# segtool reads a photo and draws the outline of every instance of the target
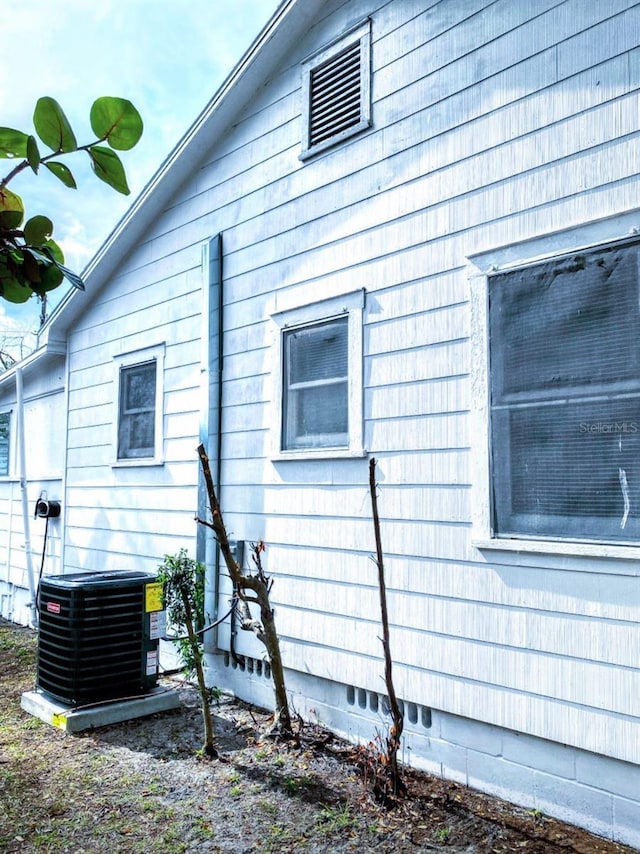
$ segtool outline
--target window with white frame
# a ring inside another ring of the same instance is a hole
[[[0,476],[9,476],[10,441],[10,434],[11,412],[2,412],[0,415]]]
[[[369,127],[371,123],[370,21],[368,20],[303,63],[302,70],[302,98],[303,142],[301,155],[303,159],[340,142]]]
[[[492,526],[496,538],[539,538],[599,542],[638,542],[640,535],[640,244],[636,240],[584,251],[488,276],[488,311]]]
[[[275,453],[284,457],[298,456],[340,456],[363,455],[362,428],[362,326],[363,292],[359,291],[338,298],[280,313],[274,316],[279,325],[279,383],[278,442]]]
[[[161,462],[162,454],[162,404],[163,348],[159,347],[116,358],[118,391],[116,458],[119,463]]]

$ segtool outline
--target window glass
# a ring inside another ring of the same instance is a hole
[[[637,540],[640,536],[640,328],[637,246],[628,244],[592,251],[493,276],[489,280],[489,319],[492,463],[493,467],[493,527],[497,536],[545,536],[596,541]]]
[[[0,476],[7,476],[9,473],[9,460],[10,438],[10,413],[0,413]]]
[[[144,363],[120,368],[120,395],[118,441],[118,459],[153,458],[155,453],[155,417],[156,395],[156,359]]]
[[[283,450],[320,447],[348,447],[348,316],[335,320],[284,332],[284,384],[283,407]]]

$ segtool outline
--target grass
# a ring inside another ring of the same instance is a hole
[[[354,818],[351,812],[350,805],[346,804],[340,808],[328,807],[323,808],[319,817],[318,824],[327,832],[333,832],[348,829],[354,824]]]
[[[33,688],[36,656],[35,633],[0,622],[0,853],[5,854],[125,854],[185,854],[190,851],[224,852],[231,841],[236,849],[271,854],[295,854],[309,849],[326,851],[401,850],[410,825],[428,847],[483,850],[499,836],[503,851],[540,852],[543,837],[546,854],[565,851],[564,839],[576,840],[575,849],[608,854],[631,854],[630,849],[580,834],[571,836],[569,827],[541,818],[537,810],[526,812],[499,808],[498,803],[443,781],[422,779],[420,793],[388,813],[368,797],[353,765],[319,749],[313,732],[303,750],[274,741],[263,741],[271,720],[268,712],[252,711],[255,732],[247,734],[246,714],[239,702],[226,709],[228,740],[221,763],[198,760],[195,753],[201,730],[201,718],[187,701],[179,711],[71,736],[28,715],[20,709],[20,693]],[[478,805],[477,815],[462,805],[475,799]],[[484,819],[489,805],[498,818]],[[560,848],[551,840],[560,838],[563,842]]]

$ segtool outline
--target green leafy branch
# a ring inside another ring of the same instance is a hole
[[[42,165],[68,188],[76,189],[77,185],[73,174],[67,165],[59,159],[61,155],[86,151],[95,175],[124,196],[130,193],[123,164],[116,152],[129,150],[137,144],[143,132],[143,122],[137,110],[129,100],[113,97],[101,97],[94,102],[90,111],[90,123],[96,139],[80,146],[64,112],[56,100],[50,97],[42,97],[37,102],[33,118],[34,127],[38,138],[51,152],[42,155],[36,135],[0,126],[0,158],[19,161],[0,182],[0,296],[12,303],[26,302],[34,293],[43,300],[48,292],[58,287],[65,277],[76,289],[85,290],[81,277],[64,266],[64,256],[59,246],[52,238],[54,227],[49,217],[37,215],[24,222],[25,210],[22,198],[6,186],[19,174],[29,168],[37,175]]]
[[[198,631],[198,626],[202,627],[204,611],[204,566],[188,556],[186,551],[183,547],[176,555],[165,555],[163,563],[159,568],[158,579],[163,587],[163,601],[169,623],[180,631],[185,630],[187,635],[175,639],[187,676],[195,672],[201,699],[204,728],[204,739],[202,754],[215,759],[218,755],[214,743],[214,729],[209,700],[210,692],[206,685],[204,669],[204,648],[202,638]]]

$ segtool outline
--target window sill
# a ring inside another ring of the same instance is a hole
[[[367,456],[367,451],[363,449],[331,448],[320,448],[316,449],[310,449],[290,451],[280,451],[271,455],[271,461],[276,462],[295,460],[326,459],[361,459]]]
[[[528,552],[563,557],[607,558],[639,561],[640,557],[640,545],[624,545],[567,541],[530,540],[522,539],[496,539],[472,539],[472,545],[480,551],[505,552]],[[640,574],[639,569],[632,574]]]
[[[160,458],[141,458],[139,459],[116,460],[111,463],[111,468],[151,467],[154,466],[164,466],[164,460]]]

